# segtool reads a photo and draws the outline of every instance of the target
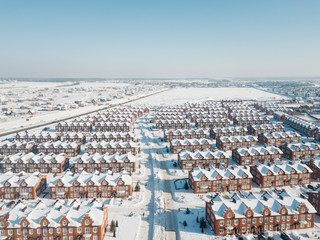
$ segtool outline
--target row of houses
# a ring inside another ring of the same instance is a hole
[[[157,120],[155,123],[155,127],[158,129],[190,129],[190,121],[186,119],[182,119],[184,120]]]
[[[206,150],[202,151],[198,150],[190,151],[184,150],[179,153],[178,154],[178,162],[181,169],[186,170],[191,170],[196,167],[206,168],[210,166],[214,167],[219,168],[223,166],[228,168],[228,163],[229,159],[226,153],[227,152],[219,151],[221,150],[212,151]]]
[[[17,174],[16,173],[8,172],[0,175],[0,193],[2,199],[17,199],[21,198],[26,199],[36,199],[48,186],[50,191],[50,199],[57,199],[82,198],[106,198],[117,197],[122,198],[132,196],[132,176],[128,173],[124,171],[117,173],[110,172],[102,173],[98,172],[90,173],[83,171],[79,173],[72,173],[71,171],[67,171],[60,174],[55,174],[48,183],[46,176],[38,172],[30,173],[21,172]]]
[[[136,168],[136,156],[129,152],[124,154],[119,154],[117,153],[112,155],[106,154],[101,154],[97,153],[93,154],[84,153],[83,155],[80,155],[73,160],[74,164],[74,172],[77,173],[84,171],[91,173],[98,171],[104,173],[110,171],[117,173],[123,170],[130,173],[135,172]]]
[[[216,146],[223,151],[232,150],[238,147],[241,147],[254,146],[258,144],[258,138],[255,136],[250,135],[247,135],[243,136],[229,136],[231,137],[224,136],[218,137],[216,140]]]
[[[165,142],[169,142],[174,139],[188,139],[197,138],[195,139],[206,138],[207,136],[207,135],[203,129],[172,129],[168,130],[165,130],[164,133],[164,138]]]
[[[32,173],[36,172],[45,173],[61,173],[65,171],[65,170],[69,168],[69,156],[65,153],[56,154],[52,153],[47,155],[43,153],[37,154],[31,153],[25,154],[20,153],[12,155],[6,156],[0,160],[0,164],[2,173],[10,172],[17,173],[21,172]]]
[[[257,136],[262,133],[271,132],[278,132],[285,131],[285,130],[284,126],[280,123],[271,123],[267,124],[256,124],[250,125],[247,127],[248,133],[249,134]]]
[[[199,139],[175,139],[171,141],[170,140],[170,145],[171,153],[178,153],[183,150],[191,151],[196,150],[196,149],[201,151],[206,150],[212,150],[213,146],[210,140],[203,138]]]
[[[13,201],[8,204],[4,202],[0,202],[0,228],[1,238],[11,240],[34,239],[40,240],[67,239],[79,239],[102,240],[107,229],[108,221],[108,210],[107,205],[103,202],[95,199],[93,200],[80,201],[76,199],[66,201],[46,202],[41,200],[37,201],[29,201],[23,200]]]
[[[270,121],[268,117],[267,116],[261,117],[263,116],[258,116],[256,117],[236,117],[233,119],[234,125],[239,126],[245,126],[261,124],[268,124]]]
[[[244,167],[240,167],[218,168],[214,168],[210,166],[207,169],[196,167],[189,171],[188,178],[189,184],[193,190],[194,193],[223,192],[228,191],[251,190],[252,184],[252,176],[249,168],[245,166]]]
[[[314,223],[316,210],[304,196],[293,196],[284,191],[277,193],[279,194],[268,192],[262,194],[244,193],[241,195],[235,193],[231,198],[221,198],[218,193],[210,202],[206,202],[206,218],[212,227],[216,236],[220,236],[238,234],[244,234],[251,233],[256,234],[271,231],[279,231],[312,228],[314,227]]]
[[[283,123],[290,126],[291,127],[300,132],[301,132],[309,137],[310,137],[314,138],[316,134],[319,130],[319,128],[317,125],[313,124],[301,119],[295,117],[287,114],[284,114],[283,119]]]
[[[195,124],[196,127],[199,128],[207,128],[222,127],[226,127],[230,126],[231,122],[228,118],[210,118],[208,119],[196,119]]]
[[[294,161],[299,160],[304,160],[308,158],[315,158],[320,155],[320,146],[318,143],[310,142],[304,142],[300,143],[285,143],[280,146],[280,148],[283,152],[283,156],[289,159]]]
[[[116,153],[123,154],[130,152],[133,154],[137,153],[137,146],[136,142],[130,141],[126,142],[122,141],[115,142],[117,141],[109,141],[111,142],[102,141],[100,142],[95,141],[91,142],[88,142],[85,146],[85,152],[91,154],[97,153],[101,154],[105,154],[107,153],[111,155]]]
[[[302,163],[292,162],[286,163],[278,162],[274,164],[266,163],[268,164],[255,164],[250,167],[250,171],[253,177],[254,182],[256,182],[259,186],[263,188],[274,187],[279,187],[300,185],[311,184],[311,174],[314,172],[307,165]]]
[[[210,137],[214,139],[216,139],[222,136],[228,137],[231,136],[240,136],[247,135],[248,131],[246,127],[241,127],[234,126],[236,127],[225,127],[211,128],[210,131]]]
[[[300,142],[300,134],[294,131],[286,131],[284,132],[274,132],[260,133],[258,136],[259,143],[262,144],[270,145],[275,146],[280,146],[284,143]]]

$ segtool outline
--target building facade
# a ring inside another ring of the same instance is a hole
[[[24,154],[20,154],[10,155],[3,158],[0,162],[1,168],[3,173],[11,171],[11,172],[16,173],[23,171],[27,173],[32,173],[36,172],[45,173],[61,173],[65,171],[65,170],[69,168],[69,157],[65,153],[61,153],[57,155],[52,153],[47,155],[43,153],[37,154],[32,153]]]
[[[260,187],[264,188],[277,187],[292,186],[310,184],[311,182],[311,178],[312,170],[305,164],[292,162],[286,163],[279,162],[274,164],[255,164],[250,167],[250,170],[253,177],[253,181],[257,183]]]
[[[69,171],[64,173],[54,176],[48,184],[50,191],[50,199],[62,199],[85,198],[107,198],[116,197],[123,198],[128,197],[132,195],[132,187],[133,183],[131,175],[125,172],[117,173],[110,172],[106,173],[88,173],[84,171],[80,173],[73,173]]]
[[[188,178],[189,184],[193,190],[194,193],[200,193],[217,192],[245,190],[251,190],[252,184],[252,176],[249,168],[245,166],[243,167],[236,167],[230,166],[232,167],[219,169],[217,168],[209,167],[206,169],[204,169],[197,167],[190,171],[189,172],[189,176]]]
[[[136,159],[134,155],[129,152],[121,155],[117,153],[112,155],[106,154],[101,154],[97,153],[93,154],[84,153],[84,154],[79,156],[73,160],[74,164],[74,172],[79,173],[85,171],[89,173],[94,173],[92,172],[98,171],[102,173],[108,172],[109,170],[116,173],[124,170],[130,173],[135,172],[136,166]]]
[[[244,234],[251,233],[256,234],[271,231],[277,231],[312,228],[314,227],[314,223],[316,210],[310,203],[308,200],[302,197],[292,196],[284,191],[278,194],[266,192],[262,195],[258,194],[246,193],[242,196],[235,194],[228,200],[217,195],[213,198],[211,202],[206,202],[206,218],[213,229],[216,236],[220,236],[238,234]]]
[[[257,162],[261,163],[270,162],[275,162],[281,160],[283,152],[278,147],[270,146],[264,146],[266,147],[259,146],[255,146],[257,147],[241,148],[237,148],[232,150],[232,159],[240,165],[244,166],[249,165],[251,165]]]
[[[8,172],[0,175],[0,183],[1,181],[0,188],[1,198],[9,200],[10,199],[17,199],[21,198],[28,199],[34,199],[38,197],[47,187],[46,182],[46,177],[39,173],[35,173],[31,174],[22,172],[18,173],[19,174]]]
[[[170,141],[170,146],[171,152],[175,154],[178,153],[183,150],[192,151],[196,150],[196,149],[201,151],[206,150],[212,151],[212,143],[207,139],[202,139],[204,138],[201,139],[182,139],[184,140],[176,139]]]
[[[181,169],[187,170],[191,170],[196,167],[206,168],[210,166],[217,168],[224,166],[224,167],[228,167],[228,163],[229,159],[226,153],[222,151],[218,150],[214,151],[215,152],[207,150],[202,151],[198,150],[190,151],[184,150],[179,153],[178,154],[178,162]]]
[[[232,136],[228,137],[224,136],[218,137],[216,140],[216,146],[220,149],[224,151],[235,149],[235,148],[240,147],[254,146],[258,144],[258,138],[255,136],[250,135],[246,135],[244,136]]]
[[[36,240],[54,240],[58,239],[63,240],[76,240],[80,239],[89,240],[103,240],[108,224],[108,210],[107,205],[103,202],[95,199],[91,200],[81,201],[74,199],[66,202],[58,201],[54,202],[32,201],[16,201],[9,204],[4,203],[0,203],[0,215],[0,233],[2,239],[15,240],[33,239]]]

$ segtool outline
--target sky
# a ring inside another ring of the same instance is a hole
[[[320,76],[320,0],[165,0],[7,0],[0,0],[0,77],[28,77],[41,78],[45,77],[68,78],[178,78],[207,77],[211,78],[230,77],[267,77],[290,76]]]

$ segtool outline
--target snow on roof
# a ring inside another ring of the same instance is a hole
[[[243,135],[239,135],[235,136],[223,136],[219,137],[219,140],[222,142],[227,142],[225,141],[233,142],[237,141],[240,142],[244,142],[251,141],[258,142],[258,138],[255,136],[249,135],[241,136]]]
[[[225,219],[224,214],[228,208],[235,213],[235,218],[244,218],[246,213],[249,208],[253,211],[253,216],[258,217],[263,216],[263,210],[268,209],[271,216],[278,216],[282,213],[280,211],[284,206],[289,214],[299,214],[298,209],[304,205],[307,213],[316,213],[315,209],[308,200],[302,197],[298,196],[292,196],[287,193],[283,191],[279,194],[273,193],[267,193],[260,195],[261,194],[246,193],[245,192],[243,196],[235,195],[229,199],[221,198],[214,197],[210,203],[213,203],[210,207],[214,215],[215,219],[219,220],[221,219]]]
[[[7,172],[5,173],[0,175],[0,187],[20,187],[21,183],[24,182],[26,183],[26,186],[23,187],[33,187],[37,185],[41,180],[44,177],[38,172],[36,172],[31,174],[23,172],[17,173]],[[6,185],[6,183],[9,183],[9,185]]]
[[[275,164],[268,164],[270,163],[262,164],[258,163],[254,164],[256,167],[257,171],[261,173],[261,175],[265,176],[268,175],[269,172],[271,176],[272,175],[289,174],[295,173],[293,174],[308,173],[312,173],[313,171],[305,164],[295,162],[283,163],[279,162]]]
[[[51,162],[61,163],[65,160],[66,156],[66,154],[64,153],[57,154],[57,155],[53,153],[49,154],[40,153],[38,154],[30,153],[26,154],[18,153],[16,154],[7,156],[3,159],[0,162],[1,163],[25,163],[23,164],[32,163],[53,163]]]
[[[184,150],[179,153],[179,155],[181,160],[185,160],[189,158],[194,159],[194,160],[197,159],[201,158],[205,159],[209,159],[223,158],[227,158],[227,156],[226,152],[219,150],[214,151],[205,150],[201,151],[196,149],[197,150],[191,151]]]
[[[85,145],[85,148],[91,147],[94,148],[99,148],[97,147],[105,148],[109,147],[113,148],[122,147],[120,148],[125,148],[130,145],[130,147],[136,147],[136,143],[132,141],[125,141],[119,140],[121,141],[115,141],[113,140],[108,142],[106,141],[102,141],[100,142],[96,141],[90,142]]]
[[[216,180],[220,175],[220,179],[237,179],[248,178],[252,178],[252,174],[250,173],[250,169],[247,167],[241,167],[241,166],[226,168],[218,169],[220,168],[214,168],[210,166],[209,168],[205,169],[203,169],[199,167],[194,168],[190,173],[192,176],[194,181],[200,181],[204,177],[209,181]]]
[[[75,199],[75,200],[48,202],[45,203],[40,200],[36,202],[34,201],[25,201],[19,200],[10,205],[2,204],[0,210],[0,216],[7,216],[3,218],[8,224],[8,228],[21,228],[23,220],[27,220],[29,228],[39,228],[41,221],[46,220],[48,227],[62,227],[62,218],[66,218],[69,227],[79,227],[84,218],[91,218],[93,227],[102,225],[106,208],[104,204],[98,200],[86,200],[80,201]]]
[[[47,141],[49,142],[40,143],[38,146],[39,150],[41,148],[51,148],[49,147],[58,148],[74,148],[78,147],[78,143],[74,142],[70,142],[66,141],[68,142],[56,141],[57,142]]]
[[[49,187],[53,187],[60,186],[59,183],[61,182],[63,187],[72,187],[76,181],[80,186],[102,186],[100,185],[116,186],[119,182],[121,179],[124,183],[124,185],[132,185],[132,176],[128,173],[124,171],[120,173],[113,173],[109,171],[108,173],[97,173],[99,172],[92,173],[88,173],[84,171],[81,172],[76,174],[71,172],[72,171],[68,171],[62,174],[59,174],[52,178],[50,182],[48,184]]]
[[[197,139],[194,138],[190,139],[173,139],[170,144],[174,146],[179,144],[180,145],[196,145],[211,144],[211,141],[207,139],[203,138]]]
[[[233,149],[236,151],[242,156],[246,153],[253,156],[254,155],[257,153],[260,154],[265,154],[265,152],[269,153],[270,154],[283,154],[283,153],[278,147],[272,146],[253,146],[255,147],[239,148]]]
[[[285,144],[286,148],[290,149],[292,151],[303,150],[301,151],[308,150],[313,150],[320,149],[320,145],[317,143],[310,142],[307,142],[303,143],[287,143]]]
[[[97,153],[93,154],[84,153],[84,154],[75,158],[74,158],[73,162],[76,163],[87,163],[91,162],[96,163],[107,162],[105,163],[118,162],[135,162],[136,160],[135,156],[132,153],[128,152],[130,153],[122,154],[117,153],[112,155],[106,154],[101,154]]]
[[[278,131],[274,132],[271,132],[263,133],[263,136],[266,138],[280,138],[297,137],[301,137],[301,135],[294,131],[287,131],[285,132]]]

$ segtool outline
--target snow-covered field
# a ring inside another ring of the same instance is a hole
[[[141,104],[164,105],[170,105],[181,104],[187,102],[196,102],[210,100],[234,99],[253,100],[275,100],[286,99],[286,97],[252,88],[175,88],[170,90],[135,102],[134,104]]]

